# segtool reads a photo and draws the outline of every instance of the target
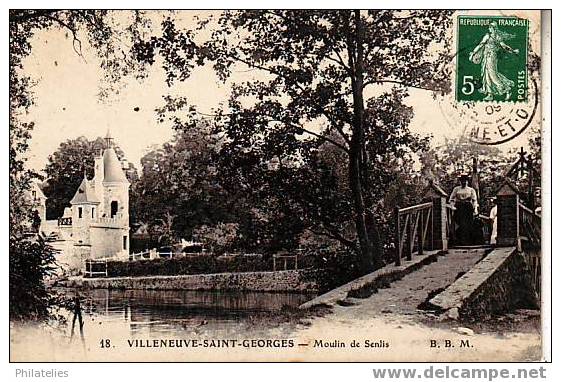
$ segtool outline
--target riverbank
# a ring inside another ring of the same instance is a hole
[[[315,272],[311,270],[287,270],[285,271],[225,273],[169,276],[112,277],[100,278],[71,277],[65,280],[58,282],[58,286],[71,288],[102,289],[131,289],[154,290],[202,290],[243,291],[316,293],[320,289],[315,278]]]

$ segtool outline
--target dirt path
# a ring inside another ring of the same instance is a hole
[[[518,361],[540,360],[541,356],[541,343],[539,313],[518,313],[507,315],[498,321],[469,324],[441,320],[435,315],[417,307],[426,300],[430,292],[447,287],[456,279],[459,273],[467,272],[484,254],[484,250],[451,250],[449,254],[391,284],[390,288],[382,289],[365,299],[349,298],[345,300],[350,306],[335,306],[330,314],[308,320],[308,327],[297,331],[295,335],[312,343],[319,338],[348,342],[354,339],[382,340],[390,346],[372,352],[346,351],[336,357],[340,359],[351,358],[358,360],[389,361]],[[462,342],[467,340],[470,345],[462,346]],[[450,341],[452,347],[446,347],[446,341]]]
[[[357,305],[345,307],[348,311],[344,314],[351,314],[355,317],[360,317],[395,313],[403,315],[426,315],[426,312],[419,310],[418,306],[426,300],[430,292],[441,290],[454,282],[460,273],[464,273],[473,267],[475,263],[481,259],[484,254],[484,250],[480,249],[464,250],[451,250],[447,255],[438,257],[438,261],[424,266],[420,269],[407,275],[400,280],[393,282],[389,288],[379,289],[377,293],[365,299],[348,299],[348,301]]]

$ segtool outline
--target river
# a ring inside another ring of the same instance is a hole
[[[277,315],[284,316],[286,312],[315,297],[313,294],[253,292],[157,290],[119,290],[94,289],[79,291],[81,298],[86,330],[93,325],[127,327],[131,336],[149,334],[175,335],[183,331],[200,331],[227,334],[237,334],[240,329],[249,325],[254,326],[262,322],[274,320]]]

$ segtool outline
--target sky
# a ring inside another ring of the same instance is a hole
[[[170,88],[165,83],[163,70],[156,66],[152,67],[147,78],[140,82],[135,79],[124,79],[121,93],[112,95],[109,100],[101,100],[98,96],[103,74],[93,50],[84,43],[81,57],[73,50],[71,38],[62,30],[50,29],[36,34],[32,41],[32,53],[24,60],[24,71],[37,82],[32,90],[36,103],[30,108],[28,119],[35,122],[27,163],[30,168],[40,171],[46,166],[48,156],[54,152],[62,141],[83,136],[92,139],[106,134],[109,129],[116,142],[124,151],[128,160],[140,169],[140,160],[151,145],[164,143],[172,138],[173,132],[169,124],[157,122],[155,109],[163,105],[163,95],[170,93],[185,96],[203,112],[208,112],[229,94],[228,85],[219,83],[211,69],[204,67],[196,70],[191,78]],[[441,144],[445,138],[457,138],[463,133],[462,128],[450,123],[440,110],[439,102],[434,100],[430,92],[422,90],[412,90],[406,102],[414,108],[415,115],[410,125],[412,132],[434,135],[434,145]],[[525,144],[528,136],[524,135],[500,147],[505,150]],[[185,28],[190,28],[193,13],[179,15]],[[245,74],[238,74],[240,79]]]

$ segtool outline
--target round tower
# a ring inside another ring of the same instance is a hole
[[[98,185],[102,188],[98,191],[101,195],[99,216],[92,228],[92,257],[96,258],[103,257],[116,257],[128,258],[130,244],[129,231],[129,190],[130,184],[126,177],[116,153],[113,147],[113,140],[109,133],[105,138],[106,146],[102,156],[95,165],[101,167],[97,173],[96,178],[99,174]]]

